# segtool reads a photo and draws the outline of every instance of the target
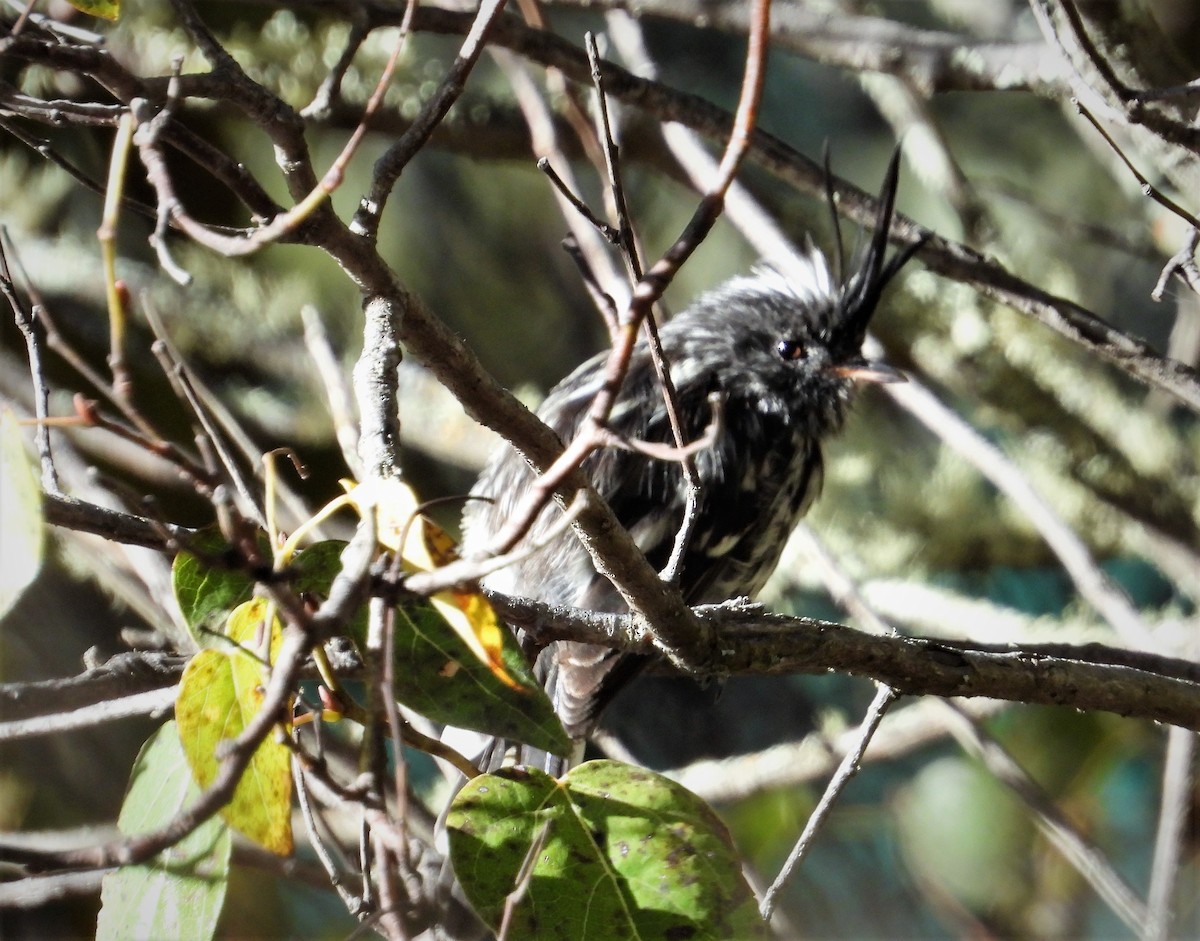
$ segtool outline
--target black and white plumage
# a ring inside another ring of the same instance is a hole
[[[862,358],[861,346],[884,287],[916,249],[915,245],[885,260],[898,174],[898,154],[888,166],[875,231],[853,276],[838,284],[824,255],[809,244],[801,270],[789,280],[768,266],[735,278],[703,296],[659,329],[661,344],[675,386],[685,441],[701,437],[712,416],[710,392],[722,397],[723,421],[713,445],[693,457],[701,486],[695,526],[679,572],[683,597],[692,605],[757,594],[775,568],[788,536],[822,488],[822,441],[842,427],[856,381],[889,381],[900,374]],[[583,470],[653,565],[661,570],[667,562],[685,510],[685,484],[681,465],[624,449],[606,448],[588,457]],[[568,733],[576,740],[586,738],[613,694],[638,667],[638,659],[593,645],[559,642],[540,652],[537,667]],[[624,612],[625,604],[572,533],[565,533],[542,551],[487,578],[485,587],[498,592],[599,611]],[[505,445],[493,458],[472,492],[491,501],[470,501],[464,519],[466,550],[482,546],[505,523],[534,477],[519,454]],[[609,428],[626,439],[671,444],[674,440],[648,347],[641,341],[634,350],[626,380],[610,416]],[[553,389],[538,414],[565,442],[575,435],[603,381],[603,354],[580,366]],[[549,506],[528,535],[536,541],[559,519],[559,509]]]

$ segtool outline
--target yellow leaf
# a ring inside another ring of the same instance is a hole
[[[117,20],[120,10],[119,0],[69,0],[70,4],[82,12],[109,20]]]
[[[260,597],[256,597],[239,605],[230,613],[226,626],[226,634],[234,644],[255,654],[265,661],[274,662],[277,656],[282,639],[282,622],[276,617],[272,619],[270,646],[269,651],[266,646],[266,619],[268,610],[271,606],[267,600]]]
[[[511,688],[524,691],[524,687],[512,678],[504,666],[502,656],[502,633],[505,629],[501,624],[488,600],[479,592],[465,592],[445,591],[433,595],[429,600],[442,617],[476,655],[502,683]]]
[[[382,544],[393,551],[400,551],[402,565],[406,571],[431,571],[458,558],[454,540],[439,526],[418,513],[419,501],[410,487],[397,478],[376,479],[357,485],[344,481],[348,498],[361,514],[374,507],[376,517],[377,537]],[[477,592],[444,591],[429,598],[437,611],[480,661],[486,665],[501,682],[514,689],[524,688],[507,672],[502,660],[502,627],[486,597]]]
[[[459,559],[456,542],[447,532],[430,519],[421,516],[423,542],[425,549],[434,566],[441,567]]]
[[[384,546],[394,552],[399,552],[404,560],[416,569],[427,571],[435,567],[425,547],[422,530],[417,517],[418,500],[410,487],[398,478],[372,478],[366,482],[358,484],[343,481],[349,499],[362,516],[373,508],[376,518],[377,539]]]
[[[205,649],[195,656],[184,671],[176,704],[176,718],[183,747],[195,779],[201,787],[208,787],[216,777],[224,742],[238,737],[261,708],[266,671],[262,656],[266,647],[265,615],[268,605],[260,598],[240,605],[230,616],[226,632],[239,646],[228,649]],[[290,755],[286,747],[270,735],[258,746],[235,790],[232,799],[221,812],[227,823],[250,839],[281,856],[292,853]],[[276,618],[271,639],[274,647],[281,632]]]

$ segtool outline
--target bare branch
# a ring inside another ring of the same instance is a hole
[[[374,239],[384,207],[402,171],[416,153],[420,150],[462,92],[466,81],[478,60],[493,27],[504,8],[504,0],[484,0],[473,20],[456,60],[431,99],[411,127],[377,162],[369,194],[362,202],[350,227],[357,233]],[[406,21],[411,20],[413,11],[406,9],[404,16]]]
[[[774,912],[777,895],[803,859],[838,797],[858,770],[863,755],[887,710],[895,700],[897,694],[885,684],[879,688],[858,731],[854,747],[847,752],[834,775],[808,819],[804,829],[782,867],[776,879],[767,890],[760,904],[760,913],[763,920],[769,922]]]
[[[770,614],[756,605],[728,605],[696,607],[694,614],[715,636],[711,657],[696,668],[709,675],[749,674],[764,675],[843,673],[866,677],[893,686],[899,694],[978,697],[1108,712],[1200,730],[1200,666],[1184,660],[1096,645],[993,645],[917,637],[870,635],[832,622]],[[604,615],[491,594],[492,603],[508,622],[528,632],[539,645],[554,640],[573,640],[640,653],[652,653],[655,647],[638,620],[628,615]]]
[[[1142,941],[1166,941],[1172,934],[1173,900],[1177,897],[1181,858],[1187,830],[1195,779],[1196,734],[1185,729],[1173,728],[1168,731],[1158,826],[1155,838],[1148,904],[1148,917],[1132,927],[1139,930]]]
[[[0,721],[0,742],[12,742],[27,738],[57,734],[63,732],[90,728],[123,718],[168,712],[173,707],[177,694],[177,686],[159,690],[153,690],[128,696],[106,697],[94,705],[68,711],[61,711],[33,718],[5,721]]]
[[[86,709],[103,703],[107,700],[173,689],[178,683],[187,659],[181,656],[147,651],[117,655],[100,666],[74,677],[34,682],[0,684],[0,711],[6,723]]]
[[[116,542],[168,552],[174,552],[196,535],[196,530],[175,524],[165,523],[77,500],[68,496],[48,493],[42,498],[47,522],[53,525],[101,536]]]
[[[312,305],[305,305],[301,310],[305,343],[326,393],[326,398],[336,437],[345,463],[355,477],[361,479],[363,475],[357,453],[359,433],[355,423],[356,415],[353,404],[353,395],[331,343],[320,313]]]
[[[7,258],[10,244],[6,231],[0,228],[0,294],[7,300],[18,328],[24,337],[32,384],[37,422],[35,440],[40,462],[42,489],[48,493],[58,493],[60,489],[58,474],[55,467],[47,421],[49,417],[49,391],[46,381],[41,354],[41,346],[35,333],[33,312],[27,310],[24,303],[18,295],[10,272]]]

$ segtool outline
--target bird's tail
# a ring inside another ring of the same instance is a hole
[[[535,661],[534,674],[544,688],[573,745],[570,756],[558,756],[523,744],[500,739],[492,740],[479,762],[482,770],[493,771],[508,764],[538,769],[558,778],[582,761],[587,740],[598,724],[601,716],[615,694],[650,663],[649,657],[626,654],[601,646],[571,642],[557,642],[542,650]]]

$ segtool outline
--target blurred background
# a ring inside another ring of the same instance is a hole
[[[1025,281],[1086,306],[1107,322],[1195,365],[1198,299],[1174,280],[1160,303],[1150,297],[1166,259],[1181,247],[1185,226],[1153,201],[1068,103],[1060,63],[1046,47],[1045,80],[1003,89],[941,90],[930,96],[893,75],[857,70],[781,47],[772,52],[760,126],[815,160],[827,144],[835,174],[873,193],[900,132],[907,133],[898,210],[942,235],[992,256]],[[914,263],[873,325],[889,356],[1001,451],[1132,599],[1161,650],[1195,659],[1200,517],[1200,425],[1196,415],[1022,315],[925,270]],[[784,916],[796,938],[1121,938],[1134,933],[1040,832],[1028,806],[942,730],[931,711],[926,734],[863,766],[786,895]],[[951,447],[879,391],[867,390],[827,456],[827,488],[808,520],[812,533],[878,614],[904,632],[1004,643],[1121,641],[1085,602],[1031,519]],[[574,366],[605,345],[606,332],[561,241],[567,227],[532,151],[504,69],[485,55],[443,129],[405,171],[384,217],[379,241],[403,283],[462,336],[497,377],[532,404]],[[170,339],[260,448],[293,447],[312,473],[293,488],[314,509],[333,497],[346,470],[300,312],[316,315],[348,375],[361,344],[359,296],[335,265],[312,248],[278,245],[248,259],[226,260],[177,238],[171,251],[195,282],[181,289],[160,273],[147,241],[154,224],[129,211],[120,218],[120,277],[163,318]],[[735,680],[718,689],[653,678],[615,707],[609,727],[640,760],[663,770],[792,743],[792,781],[748,763],[679,772],[703,794],[707,787],[757,873],[773,878],[830,774],[813,755],[858,723],[875,689],[865,680],[825,676]],[[1149,723],[1040,707],[987,708],[986,726],[1135,893],[1146,894],[1155,850],[1166,732]],[[65,339],[101,368],[108,343],[97,229],[103,201],[0,126],[0,221]],[[123,628],[156,629],[168,600],[121,560],[59,537],[36,585],[0,624],[0,682],[22,682],[78,673],[84,660],[122,651]],[[0,830],[58,830],[113,821],[134,755],[154,725],[150,719],[0,746]],[[316,4],[208,2],[196,7],[245,68],[299,109],[310,101],[347,40],[347,17]],[[424,498],[466,495],[495,438],[472,423],[416,361],[405,362],[402,422],[409,479]],[[1044,42],[1028,6],[1003,0],[781,5],[781,11],[868,15],[926,34],[960,37],[964,50],[994,43],[1024,53]],[[335,896],[240,865],[221,931],[226,938],[344,938],[354,926]],[[649,259],[677,237],[697,199],[671,169],[652,116],[615,106],[630,210]],[[662,82],[732,108],[743,68],[744,37],[647,14],[641,25]],[[347,219],[365,190],[372,163],[437,86],[460,40],[420,33],[410,39],[380,118],[332,202]],[[157,513],[188,526],[209,524],[211,511],[180,481],[99,431],[64,432],[80,463],[100,470],[77,484],[154,497]],[[41,12],[103,31],[112,54],[140,74],[168,75],[172,55],[186,52],[184,71],[205,68],[165,5],[129,0],[118,23],[101,27],[54,1]],[[344,77],[345,108],[307,128],[318,169],[335,159],[392,46],[393,31],[370,34]],[[763,600],[774,610],[848,621],[829,595],[819,555],[805,538],[793,544]],[[227,104],[187,109],[188,125],[239,158],[284,203],[269,143]],[[666,292],[667,312],[757,260],[733,224],[722,222]],[[750,164],[740,179],[790,237],[832,245],[827,208]],[[91,937],[98,899],[88,894],[0,914],[5,937]],[[140,320],[130,337],[137,403],[159,426],[187,441],[186,420],[148,350],[153,336]],[[34,126],[13,120],[98,181],[107,175],[112,130]],[[1190,783],[1174,937],[1200,937],[1195,784]],[[176,184],[196,216],[213,224],[246,225],[246,215],[211,178],[181,160]],[[1148,8],[1184,73],[1200,67],[1200,10],[1183,1]],[[21,337],[8,317],[0,327],[0,393],[27,409],[31,399]],[[0,60],[0,81],[47,99],[81,94],[73,77]],[[546,4],[554,29],[572,42],[607,28],[602,13]],[[70,414],[80,378],[51,356],[52,414]],[[579,195],[599,210],[604,182],[578,159]],[[151,203],[146,181],[130,174],[129,194]],[[1140,168],[1170,192],[1172,182],[1144,160]],[[749,781],[745,795],[725,793],[730,776]]]

